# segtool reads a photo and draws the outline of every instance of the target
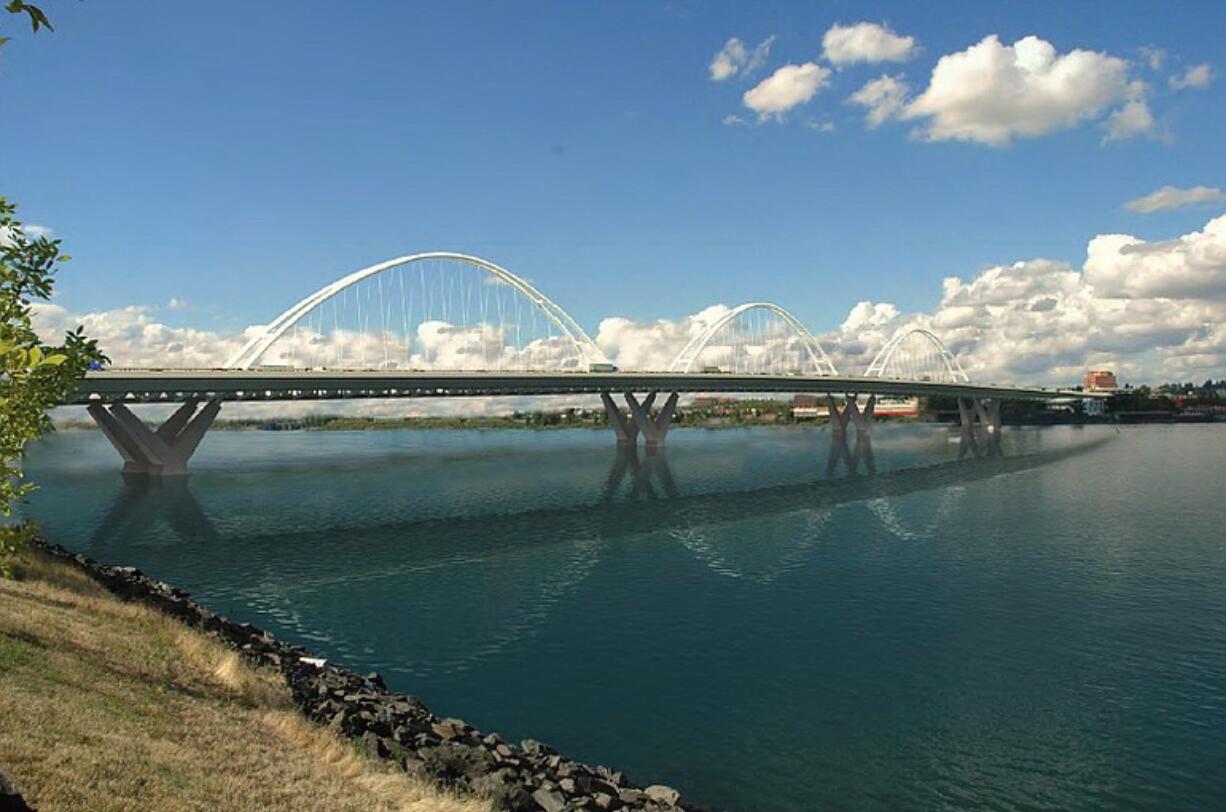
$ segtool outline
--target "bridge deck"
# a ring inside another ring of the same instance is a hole
[[[69,403],[84,404],[99,402],[179,402],[195,399],[248,401],[426,397],[566,395],[653,391],[696,393],[789,394],[845,394],[1046,400],[1107,397],[1104,393],[1005,385],[982,385],[842,376],[825,377],[651,372],[575,372],[541,373],[301,370],[114,370],[89,372]]]

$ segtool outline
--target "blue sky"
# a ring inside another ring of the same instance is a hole
[[[44,0],[57,31],[34,35],[5,21],[13,41],[0,52],[0,183],[28,221],[53,227],[75,258],[56,302],[75,313],[185,299],[191,306],[159,315],[165,323],[229,332],[270,318],[301,295],[357,267],[405,253],[443,248],[480,254],[528,277],[593,333],[604,316],[677,319],[717,302],[776,299],[818,331],[836,329],[858,300],[889,301],[905,312],[937,307],[944,276],[970,277],[987,266],[1046,256],[1080,266],[1093,235],[1119,232],[1157,241],[1200,229],[1222,205],[1139,214],[1123,204],[1162,187],[1226,186],[1221,150],[1226,114],[1219,64],[1226,9],[1221,3],[941,3],[466,3],[165,3]],[[1128,60],[1128,79],[1143,82],[1155,125],[1148,134],[1104,143],[1105,119],[1122,99],[1076,124],[1000,145],[916,137],[922,119],[866,127],[863,108],[846,100],[867,82],[889,73],[922,93],[939,57],[968,49],[992,33],[1006,44],[1034,34],[1064,53],[1078,48]],[[823,59],[823,35],[833,24],[878,22],[916,42],[908,61],[837,66]],[[810,62],[832,72],[811,100],[760,124],[741,96],[783,65]],[[769,56],[755,75],[712,82],[708,65],[731,36],[751,47],[774,34]],[[1170,78],[1205,63],[1214,77],[1205,87],[1172,90]],[[1166,52],[1160,69],[1148,65],[1142,46]]]

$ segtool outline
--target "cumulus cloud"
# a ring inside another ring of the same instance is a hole
[[[1154,118],[1145,99],[1134,99],[1129,101],[1122,107],[1111,114],[1106,121],[1106,132],[1105,141],[1111,141],[1122,140],[1142,135],[1150,135],[1157,134]]]
[[[748,57],[747,49],[739,38],[731,37],[713,58],[709,66],[710,77],[712,81],[723,81],[735,75],[745,63]]]
[[[908,92],[907,86],[900,77],[884,75],[877,79],[870,81],[849,97],[849,102],[866,108],[865,120],[869,127],[874,128],[897,116],[905,106]]]
[[[1209,64],[1202,64],[1190,67],[1182,74],[1171,76],[1168,81],[1170,87],[1175,90],[1181,90],[1187,88],[1203,88],[1208,86],[1214,78]]]
[[[1218,187],[1200,186],[1181,188],[1167,185],[1147,195],[1128,201],[1124,207],[1131,211],[1141,213],[1150,213],[1175,209],[1190,206],[1226,202],[1226,195]]]
[[[709,65],[710,80],[718,82],[724,81],[740,73],[747,76],[752,74],[764,66],[776,36],[771,35],[757,45],[752,51],[748,50],[743,42],[737,37],[731,37],[714,57]]]
[[[941,337],[973,379],[984,382],[1074,384],[1088,367],[1107,366],[1133,382],[1226,376],[1226,214],[1208,221],[1203,229],[1168,240],[1147,241],[1131,235],[1105,234],[1091,238],[1081,268],[1064,261],[1040,258],[993,266],[964,277],[951,276],[942,282],[939,303],[929,312],[907,313],[888,301],[855,302],[837,327],[813,330],[841,372],[861,374],[881,346],[900,330],[923,326]],[[147,307],[133,307],[76,315],[55,304],[37,304],[33,311],[36,328],[50,341],[81,323],[119,366],[210,368],[221,364],[261,328],[231,334],[161,324]],[[528,353],[563,365],[572,350],[562,341],[544,338],[527,347],[512,348],[505,329],[489,325],[462,326],[434,320],[421,323],[414,334],[412,365],[424,368],[487,368],[491,358],[511,368]],[[626,370],[664,370],[692,339],[731,310],[718,303],[684,318],[641,321],[619,316],[603,319],[595,335],[595,342],[613,363]],[[259,413],[352,412],[367,414],[417,414],[432,410],[486,413],[542,406],[538,400],[487,402],[468,400],[449,406],[419,403],[272,405]],[[326,338],[304,329],[264,360],[270,363],[300,361],[311,352],[332,353],[337,346],[351,358],[365,353],[376,365],[388,348],[380,337],[345,334]],[[771,346],[794,352],[794,342],[771,335]],[[247,414],[244,406],[226,409],[229,415]],[[589,400],[575,399],[572,405],[593,405]]]
[[[171,297],[166,304],[167,308],[173,310],[180,310],[185,309],[190,306],[187,300],[179,297]]]
[[[859,333],[867,329],[878,328],[891,322],[899,316],[899,311],[894,305],[887,303],[874,303],[868,300],[857,302],[839,328],[844,333]]]
[[[1031,35],[1006,46],[995,34],[964,50],[941,57],[933,70],[928,87],[902,111],[901,118],[922,121],[918,134],[931,141],[962,140],[1003,147],[1016,137],[1037,137],[1097,117],[1116,104],[1139,100],[1145,86],[1130,79],[1128,62],[1109,54],[1077,49],[1061,55],[1051,43]],[[1117,125],[1120,133],[1138,134],[1142,110],[1133,107]]]
[[[114,367],[210,368],[219,366],[243,345],[243,335],[228,335],[187,327],[171,327],[156,320],[148,306],[134,306],[74,315],[55,303],[35,303],[32,307],[32,318],[35,329],[44,340],[58,342],[65,332],[83,326],[87,335],[98,340],[101,347],[111,357]]]
[[[1174,299],[1207,298],[1226,301],[1226,214],[1209,221],[1203,230],[1184,235],[1176,239],[1152,243],[1129,235],[1118,234],[1100,235],[1090,241],[1085,268],[1086,278],[1100,294],[1129,298],[1170,298]]]
[[[944,340],[973,379],[985,382],[1075,385],[1089,367],[1113,367],[1122,378],[1139,383],[1226,375],[1226,216],[1212,221],[1201,231],[1171,241],[1151,243],[1121,235],[1101,235],[1090,241],[1085,262],[1080,269],[1067,262],[1040,258],[989,267],[967,278],[951,277],[943,281],[939,304],[929,312],[905,313],[889,302],[857,301],[838,328],[815,333],[841,372],[860,374],[883,344],[898,332],[915,326],[930,329]],[[722,306],[678,321],[639,322],[615,318],[602,323],[598,342],[624,368],[662,369],[702,326],[728,309]]]
[[[721,303],[707,307],[691,316],[678,320],[662,319],[650,322],[640,322],[623,317],[612,317],[602,320],[594,340],[597,345],[614,364],[624,369],[647,371],[665,370],[686,344],[714,322],[728,313],[730,308]]]
[[[810,61],[800,65],[790,64],[782,67],[743,95],[744,105],[756,113],[760,123],[772,117],[781,120],[788,111],[809,101],[821,89],[829,84],[830,70]]]
[[[827,61],[837,66],[859,63],[904,62],[915,55],[917,48],[915,39],[910,36],[900,36],[884,25],[868,22],[860,22],[852,25],[835,24],[823,35],[823,55]]]

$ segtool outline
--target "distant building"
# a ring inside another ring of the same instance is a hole
[[[798,420],[807,419],[814,419],[828,416],[828,408],[824,396],[819,399],[818,395],[808,394],[794,394],[792,413],[793,418]]]
[[[911,398],[887,396],[877,396],[874,414],[878,416],[913,417],[918,416],[919,412],[918,398]],[[794,396],[792,412],[793,417],[798,420],[828,417],[828,406],[825,396],[798,394]],[[862,397],[860,404],[862,409],[866,402]],[[837,398],[841,402],[843,398]]]
[[[1107,390],[1112,391],[1118,389],[1118,385],[1117,380],[1113,372],[1109,370],[1091,370],[1086,373],[1084,380],[1084,389],[1091,391],[1103,391]]]
[[[1105,416],[1105,401],[1099,398],[1087,398],[1082,401],[1083,411],[1085,415],[1094,417]]]
[[[723,406],[735,405],[738,402],[736,398],[722,396],[696,396],[691,400],[690,407],[697,409],[708,409]]]

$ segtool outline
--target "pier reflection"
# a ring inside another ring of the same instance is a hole
[[[827,459],[826,474],[827,478],[836,476],[842,462],[842,469],[849,478],[858,475],[863,464],[865,474],[876,474],[876,467],[871,436],[856,432],[854,443],[849,449],[846,433],[830,432],[830,448]]]
[[[146,535],[150,528],[162,523],[168,526],[176,540],[184,544],[212,546],[222,540],[214,524],[193,495],[187,477],[151,477],[135,474],[123,474],[121,487],[110,508],[91,535],[90,546],[96,556],[116,547],[121,547],[135,536]]]
[[[553,463],[595,480],[588,500],[548,507],[529,507],[526,500],[493,500],[465,513],[417,518],[411,510],[391,508],[374,518],[351,506],[328,514],[328,524],[278,523],[276,516],[297,516],[303,508],[287,502],[277,479],[270,477],[246,484],[205,472],[184,480],[129,479],[93,532],[91,552],[103,560],[131,562],[200,594],[201,599],[257,619],[294,638],[339,657],[356,657],[386,672],[419,676],[463,671],[534,638],[564,602],[573,601],[609,557],[624,558],[626,544],[669,542],[716,575],[767,588],[809,560],[844,506],[862,505],[890,535],[905,539],[930,539],[957,516],[968,483],[1043,465],[1089,450],[1097,443],[1013,456],[1001,456],[999,438],[959,438],[958,460],[879,472],[867,437],[850,447],[844,438],[831,438],[823,476],[815,470],[808,481],[758,487],[755,477],[720,475],[733,488],[706,492],[686,490],[685,475],[736,462],[725,457],[690,461],[677,472],[666,454],[619,453],[603,474],[565,455]],[[354,629],[343,607],[356,601],[366,605],[365,615],[399,620]],[[401,472],[384,471],[386,499],[398,498],[390,483],[411,480],[409,460]]]
[[[605,503],[611,502],[621,493],[624,480],[629,476],[628,498],[632,500],[641,499],[676,498],[679,494],[664,448],[650,449],[640,452],[638,448],[619,445],[602,493],[601,501]]]

